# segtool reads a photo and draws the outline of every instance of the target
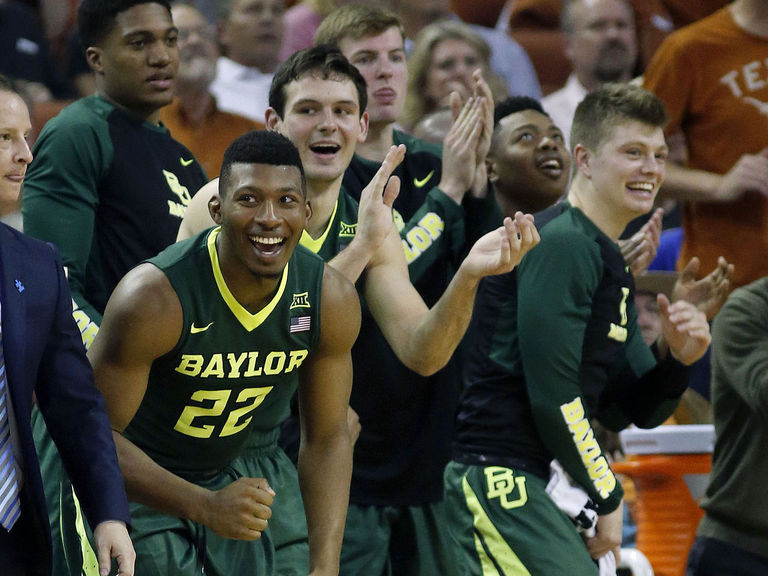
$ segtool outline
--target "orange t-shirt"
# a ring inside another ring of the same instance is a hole
[[[264,129],[264,125],[260,123],[236,114],[221,111],[216,108],[215,101],[212,101],[204,121],[200,126],[192,126],[179,106],[179,99],[174,99],[172,103],[160,110],[160,120],[169,130],[173,138],[185,145],[203,167],[209,179],[219,176],[222,164],[224,152],[231,142],[248,131]]]
[[[670,35],[658,50],[645,72],[644,86],[664,100],[670,115],[669,134],[681,127],[686,137],[690,167],[725,174],[744,153],[756,153],[768,146],[768,39],[750,35],[736,25],[728,7]],[[757,193],[747,193],[740,200],[725,203],[686,202],[683,213],[684,240],[679,265],[694,256],[700,257],[706,273],[714,267],[718,256],[722,255],[736,266],[734,285],[743,285],[768,274],[768,200]]]

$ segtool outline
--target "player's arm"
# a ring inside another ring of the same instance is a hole
[[[347,510],[352,463],[352,447],[347,420],[347,412],[352,382],[351,348],[357,336],[360,325],[360,308],[356,290],[341,274],[326,265],[323,281],[320,342],[302,367],[299,395],[301,422],[301,441],[298,466],[300,484],[306,512],[309,536],[311,575],[337,575],[339,567],[339,558]]]
[[[422,375],[431,375],[447,363],[463,335],[470,320],[477,288],[482,277],[510,271],[538,241],[539,237],[531,217],[518,213],[514,221],[510,218],[505,219],[504,226],[485,235],[473,246],[441,298],[432,308],[428,309],[408,278],[407,269],[397,235],[389,238],[366,271],[364,290],[368,306],[390,345],[400,360],[411,369]]]
[[[768,147],[756,153],[750,154],[743,154],[727,173],[721,174],[670,163],[667,167],[662,193],[680,200],[693,200],[713,202],[736,200],[748,192],[756,192],[768,196]]]
[[[53,129],[44,130],[35,146],[35,162],[30,166],[25,179],[22,210],[25,234],[53,243],[59,250],[76,308],[75,313],[81,332],[92,322],[92,333],[101,321],[101,315],[90,302],[85,291],[87,264],[91,252],[98,201],[98,186],[101,175],[107,168],[108,160],[107,155],[111,153],[111,143],[88,126],[66,126],[57,123]]]
[[[219,179],[215,178],[203,186],[192,198],[187,207],[178,232],[176,240],[179,241],[192,237],[202,231],[215,225],[208,208],[208,201],[218,194],[218,185]]]
[[[112,427],[118,456],[129,498],[166,514],[188,519],[204,524],[220,535],[229,538],[248,540],[258,539],[265,528],[273,495],[263,479],[242,478],[218,491],[211,491],[187,481],[156,464],[149,456],[122,434],[135,415],[143,399],[151,366],[154,360],[173,349],[181,335],[183,320],[181,305],[166,276],[154,265],[145,263],[132,270],[117,286],[108,303],[100,331],[88,354],[93,367],[96,384],[103,396]]]
[[[574,233],[548,236],[525,260],[518,271],[518,293],[517,330],[521,357],[532,414],[539,437],[548,451],[589,495],[597,505],[599,514],[604,515],[614,511],[620,504],[623,493],[592,430],[590,409],[582,386],[589,386],[590,390],[601,391],[609,385],[606,371],[582,364],[585,343],[588,339],[587,327],[592,316],[595,294],[602,277],[603,263],[597,246],[582,235]],[[620,317],[619,304],[613,315]]]

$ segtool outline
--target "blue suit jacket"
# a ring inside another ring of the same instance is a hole
[[[92,371],[78,330],[72,316],[72,300],[60,261],[52,245],[28,237],[0,223],[0,296],[2,303],[2,333],[8,385],[17,423],[19,444],[23,454],[24,484],[34,503],[36,517],[31,519],[49,566],[51,538],[41,476],[30,423],[34,392],[39,407],[92,527],[107,519],[130,521],[123,479],[118,463],[109,421],[101,395],[94,385]]]

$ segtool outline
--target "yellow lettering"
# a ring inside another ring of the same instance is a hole
[[[427,232],[423,229],[419,227],[413,227],[406,235],[407,239],[413,247],[417,249],[421,252],[423,252],[430,246],[432,241]]]
[[[186,210],[186,206],[172,201],[168,199],[169,214],[176,217],[183,218]]]
[[[419,225],[427,231],[433,240],[439,238],[444,228],[444,223],[438,215],[432,212],[430,212],[419,221]]]
[[[612,472],[609,469],[606,474],[594,482],[594,485],[598,492],[603,498],[607,498],[610,494],[616,487],[616,479]]]
[[[248,352],[248,367],[243,377],[250,377],[259,376],[263,373],[261,367],[256,368],[256,361],[259,354],[256,350],[252,352]]]
[[[211,358],[207,366],[201,375],[201,378],[207,378],[211,376],[215,376],[217,378],[223,378],[224,376],[223,359],[222,354],[214,354]]]
[[[584,418],[584,409],[580,398],[576,397],[572,402],[559,406],[563,414],[567,423],[570,424],[575,423]]]
[[[285,371],[287,373],[291,372],[295,369],[301,366],[304,360],[308,355],[308,350],[296,350],[289,352],[290,356],[288,367]]]
[[[595,479],[601,478],[609,469],[606,459],[601,456],[590,464],[588,470],[590,478]]]
[[[621,287],[622,297],[620,304],[620,322],[621,326],[626,326],[628,320],[627,315],[627,309],[626,302],[628,297],[630,293],[629,288]]]
[[[527,503],[527,490],[525,485],[526,479],[523,475],[515,477],[514,473],[511,469],[495,466],[491,466],[484,469],[487,481],[488,490],[487,497],[489,499],[498,497],[501,505],[504,509],[512,509],[521,507]],[[519,496],[513,500],[509,500],[508,496],[517,490]]]
[[[582,419],[575,423],[568,426],[573,436],[575,441],[580,441],[584,439],[591,430],[589,424],[586,419],[582,418]]]
[[[409,264],[416,260],[421,253],[419,250],[414,249],[409,245],[407,241],[403,239],[402,242],[403,247],[406,259],[406,263]]]
[[[195,355],[183,354],[180,363],[174,370],[188,376],[195,377],[200,373],[205,358],[201,355]]]
[[[267,375],[275,375],[281,373],[285,364],[286,356],[284,352],[280,351],[273,351],[275,352],[270,352],[266,358],[264,366],[264,373]]]
[[[230,367],[230,371],[228,375],[228,379],[229,378],[235,379],[240,377],[240,372],[239,370],[244,361],[247,356],[248,355],[244,352],[237,357],[236,358],[234,353],[228,353],[227,357]]]
[[[626,328],[617,325],[611,322],[609,332],[607,336],[609,338],[619,342],[625,342],[628,336],[628,332]]]

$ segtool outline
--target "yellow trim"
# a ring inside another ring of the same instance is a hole
[[[289,265],[285,266],[280,284],[276,293],[270,302],[256,314],[251,314],[238,302],[227,286],[221,271],[215,242],[222,228],[217,227],[211,230],[207,240],[207,246],[210,258],[212,269],[217,286],[223,299],[237,319],[246,330],[252,331],[267,319],[282,297],[287,283]]]
[[[305,228],[300,239],[300,244],[311,251],[316,254],[320,251],[328,235],[335,217],[338,208],[339,200],[337,199],[326,229],[321,236],[316,239],[312,238]]]
[[[507,576],[532,576],[495,527],[484,511],[476,495],[470,486],[465,475],[462,479],[462,487],[468,508],[474,519],[474,533],[475,545],[481,564],[483,576],[499,576],[491,556],[502,568]],[[490,553],[491,557],[489,557],[481,541],[481,536]]]

